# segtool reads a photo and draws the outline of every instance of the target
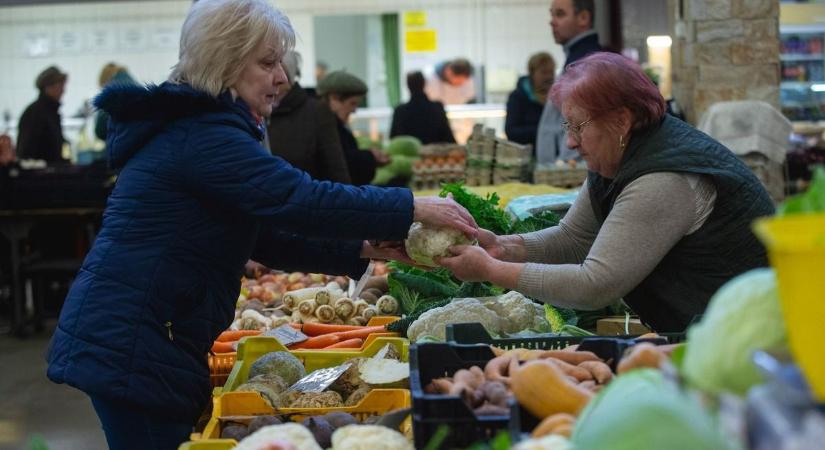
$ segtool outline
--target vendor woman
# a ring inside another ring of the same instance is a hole
[[[554,305],[585,310],[600,309],[620,297],[649,325],[657,331],[683,331],[695,315],[702,314],[712,294],[730,278],[756,267],[767,266],[766,252],[749,229],[755,218],[775,212],[768,194],[753,173],[727,148],[689,125],[665,113],[665,100],[637,64],[619,55],[598,52],[569,67],[551,89],[551,99],[564,114],[568,148],[577,150],[588,164],[589,175],[573,205],[559,226],[524,235],[496,236],[484,229],[479,236],[480,247],[458,246],[451,249],[455,256],[441,259],[441,263],[461,279],[471,281],[486,280]]]

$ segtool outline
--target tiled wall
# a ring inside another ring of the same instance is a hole
[[[149,1],[85,3],[36,6],[0,7],[0,113],[11,112],[13,126],[22,110],[38,95],[33,85],[36,75],[47,66],[55,63],[70,74],[62,112],[65,117],[70,117],[98,91],[97,80],[101,67],[110,60],[125,65],[139,81],[162,82],[176,61],[180,27],[191,2],[187,0],[156,0]],[[534,52],[547,49],[560,63],[564,58],[561,48],[553,42],[548,21],[549,0],[353,0],[285,0],[274,2],[290,17],[298,34],[298,49],[304,57],[304,85],[314,85],[314,33],[313,16],[329,14],[376,14],[409,10],[422,10],[427,12],[427,26],[438,32],[438,47],[435,52],[419,54],[402,54],[402,77],[407,70],[427,68],[444,59],[461,55],[486,64],[488,88],[493,91],[492,100],[502,100],[515,81],[516,75],[525,71],[526,59]]]

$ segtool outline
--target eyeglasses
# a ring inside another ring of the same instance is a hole
[[[581,136],[583,128],[588,124],[592,122],[593,118],[591,118],[577,125],[571,125],[569,122],[565,121],[562,124],[563,129],[573,137],[577,142],[581,142],[582,136]]]

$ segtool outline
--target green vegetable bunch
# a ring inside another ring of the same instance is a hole
[[[454,200],[466,208],[476,221],[479,227],[489,230],[497,235],[525,233],[536,231],[558,225],[560,217],[551,211],[546,211],[530,217],[513,221],[505,211],[499,207],[500,198],[496,192],[488,193],[486,197],[482,197],[465,189],[462,182],[446,183],[442,185],[442,190],[439,195],[444,198],[451,193]]]

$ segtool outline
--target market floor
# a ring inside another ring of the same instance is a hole
[[[27,450],[40,437],[49,450],[103,450],[107,448],[100,424],[87,396],[81,392],[65,385],[54,384],[46,378],[45,352],[54,327],[52,322],[45,331],[22,340],[5,334],[0,334],[0,417],[0,450]]]

